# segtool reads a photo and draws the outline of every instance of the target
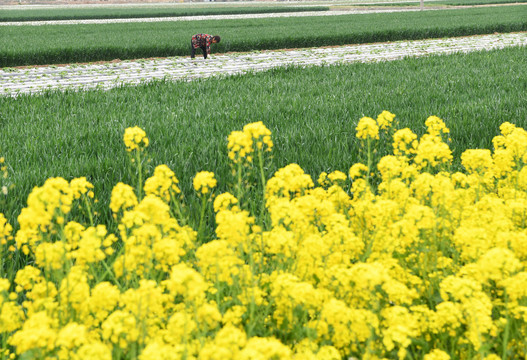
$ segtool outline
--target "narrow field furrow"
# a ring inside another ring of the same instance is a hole
[[[1,96],[15,96],[26,93],[37,94],[47,90],[80,90],[97,88],[108,89],[123,85],[134,85],[162,79],[171,81],[184,80],[190,81],[195,79],[221,75],[239,74],[266,70],[277,67],[292,66],[319,66],[360,62],[390,61],[404,58],[487,50],[516,46],[527,46],[527,33],[511,33],[466,37],[370,44],[323,48],[313,48],[284,51],[270,51],[238,54],[211,55],[210,59],[182,57],[87,65],[52,66],[18,69],[5,69],[0,71]]]

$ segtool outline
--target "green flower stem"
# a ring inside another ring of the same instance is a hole
[[[366,178],[366,180],[369,187],[370,185],[370,176],[372,163],[371,146],[371,139],[368,135],[367,142],[367,162],[368,172]]]
[[[243,201],[242,200],[243,195],[242,180],[242,169],[241,162],[238,162],[237,165],[237,175],[236,173],[237,179],[237,192],[236,196],[239,202]]]
[[[109,277],[113,280],[114,284],[118,287],[120,291],[124,291],[125,289],[125,288],[119,281],[116,277],[112,268],[110,268],[110,267],[105,260],[101,261],[101,262],[105,270]]]
[[[509,298],[507,293],[505,290],[504,297],[504,306],[506,314],[505,318],[507,321],[507,325],[506,323],[505,327],[502,344],[502,360],[506,360],[508,357],[508,352],[509,354],[508,347],[510,334],[511,320],[512,320],[509,311]]]
[[[177,215],[177,218],[175,215],[174,217],[179,219],[178,220],[180,221],[180,225],[184,226],[185,224],[186,226],[187,222],[183,215],[180,202],[178,201],[172,191],[170,191],[170,195],[171,201],[175,204],[175,208]],[[170,208],[171,214],[172,212],[172,208]]]
[[[258,148],[258,153],[259,165],[260,175],[262,186],[262,199],[261,204],[260,217],[259,217],[261,224],[259,224],[263,227],[264,218],[265,210],[265,198],[266,182],[264,170],[263,165],[263,159],[262,150]]]
[[[142,167],[141,160],[140,149],[139,148],[136,152],[136,158],[138,174],[137,196],[139,203],[142,199]]]
[[[92,226],[93,228],[94,224],[93,217],[90,205],[86,194],[84,194],[82,195],[84,203],[84,204],[86,208],[90,222],[90,226]]]
[[[202,203],[201,208],[200,219],[198,229],[197,240],[199,241],[201,238],[203,232],[204,224],[205,211],[206,207],[207,197],[205,194],[202,194]]]

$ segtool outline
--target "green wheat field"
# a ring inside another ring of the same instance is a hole
[[[525,359],[527,351],[527,130],[527,48],[516,47],[498,50],[407,59],[389,62],[311,67],[285,67],[257,73],[179,82],[160,81],[102,91],[50,91],[42,94],[0,98],[0,359],[175,359],[233,360],[376,359],[472,360]],[[167,56],[189,56],[188,44],[193,33],[204,32],[223,36],[214,53],[396,41],[527,31],[527,8],[522,4],[434,11],[311,17],[90,25],[0,26],[0,66],[7,74],[13,67]],[[112,10],[3,10],[0,21],[232,14],[306,11],[306,7],[244,5],[223,7],[147,7]],[[317,4],[308,10],[325,10],[330,7]]]

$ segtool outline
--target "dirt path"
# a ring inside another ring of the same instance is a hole
[[[13,96],[20,94],[38,94],[48,90],[61,90],[72,89],[78,91],[88,89],[109,89],[123,85],[135,85],[161,79],[172,81],[190,81],[198,78],[263,71],[276,67],[291,66],[319,66],[345,63],[387,61],[402,59],[406,57],[420,57],[424,56],[488,50],[516,46],[527,46],[527,32],[412,41],[318,48],[296,49],[285,51],[269,51],[239,54],[212,55],[210,59],[181,57],[80,65],[52,66],[0,70],[0,95]]]

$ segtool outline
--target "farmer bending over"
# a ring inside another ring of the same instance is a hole
[[[197,34],[192,37],[191,42],[191,58],[195,58],[195,53],[197,48],[201,48],[203,52],[204,59],[207,59],[207,55],[210,54],[210,48],[211,44],[215,43],[219,43],[221,39],[219,35],[213,36],[206,34]]]

